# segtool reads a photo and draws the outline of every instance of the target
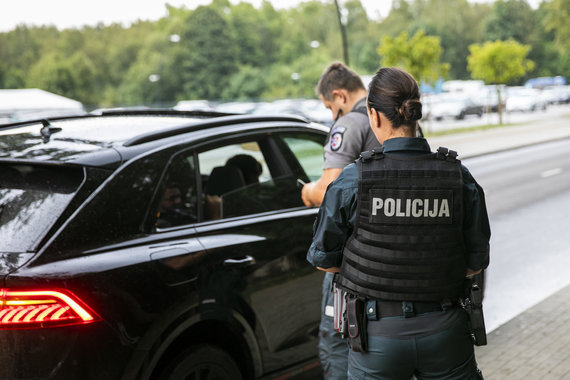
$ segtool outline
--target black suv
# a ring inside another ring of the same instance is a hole
[[[303,207],[298,182],[314,180],[321,175],[327,128],[293,116],[262,116],[149,110],[103,112],[93,115],[32,121],[0,126],[0,363],[0,379],[54,378],[67,379],[269,379],[318,374],[317,345],[322,275],[304,259],[311,240],[313,222],[318,209]]]

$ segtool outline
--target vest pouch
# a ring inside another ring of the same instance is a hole
[[[367,348],[367,338],[365,308],[365,302],[361,299],[354,297],[349,297],[347,303],[348,335],[351,349],[356,352],[366,352]]]

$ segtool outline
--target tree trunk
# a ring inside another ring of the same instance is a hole
[[[343,25],[340,9],[338,4],[338,0],[334,0],[336,8],[339,25],[341,33],[342,45],[343,54],[344,62],[347,66],[349,66],[348,45],[346,31],[344,23]]]
[[[502,110],[503,112],[502,106],[501,93],[500,88],[501,87],[497,86],[497,94],[498,104],[497,109],[499,120],[499,125],[501,125],[503,124],[502,117]]]

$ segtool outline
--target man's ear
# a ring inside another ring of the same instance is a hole
[[[345,104],[347,101],[347,95],[344,90],[340,89],[336,89],[332,91],[333,98],[335,96],[339,96],[341,100],[341,104]]]

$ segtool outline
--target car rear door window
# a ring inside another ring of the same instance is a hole
[[[62,213],[73,197],[83,178],[83,170],[76,168],[50,167],[23,165],[1,165],[0,172],[0,252],[21,252],[32,251]]]
[[[198,221],[198,211],[197,204],[198,194],[197,189],[194,156],[191,152],[183,152],[173,157],[167,169],[159,190],[159,195],[155,209],[156,220],[155,225],[158,229],[190,224],[194,223]]]

